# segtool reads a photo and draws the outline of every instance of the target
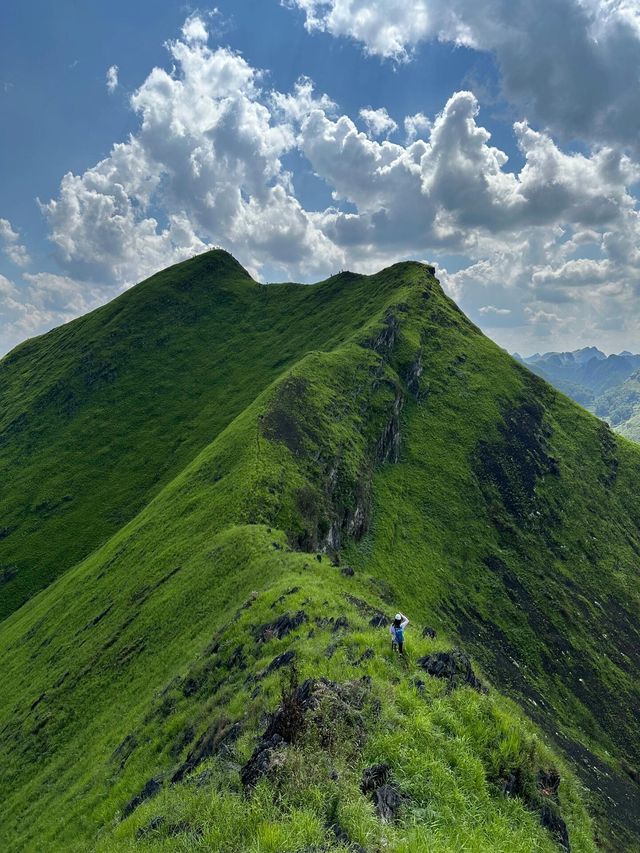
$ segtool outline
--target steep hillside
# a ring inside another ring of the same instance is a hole
[[[0,467],[4,475],[0,496],[0,620],[108,538],[149,502],[200,450],[211,442],[265,387],[310,349],[332,349],[379,310],[387,296],[384,288],[346,287],[344,276],[337,276],[316,289],[289,285],[260,287],[228,253],[210,252],[159,273],[93,313],[20,346],[0,362]]]
[[[6,686],[0,696],[0,841],[4,849],[291,851],[540,851],[638,848],[638,689],[640,510],[640,451],[524,369],[480,333],[443,294],[427,266],[398,264],[373,277],[345,276],[310,288],[248,286],[259,300],[268,289],[274,329],[289,321],[295,299],[301,316],[314,305],[331,336],[314,346],[311,327],[298,359],[291,358],[126,525],[0,624],[0,661]],[[405,660],[389,650],[387,616],[399,609],[410,616]],[[237,323],[249,312],[240,302]]]

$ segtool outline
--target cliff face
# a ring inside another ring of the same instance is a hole
[[[47,436],[76,445],[62,459],[93,483],[103,469],[102,442],[118,431],[141,441],[150,410],[163,425],[135,456],[131,495],[111,489],[109,476],[73,502],[88,520],[99,512],[98,494],[111,509],[102,545],[0,624],[0,659],[10,688],[0,697],[2,789],[9,816],[1,829],[7,849],[91,847],[108,850],[187,843],[213,850],[453,850],[594,850],[594,843],[630,851],[640,835],[637,802],[638,615],[637,560],[640,553],[640,452],[524,369],[480,333],[442,292],[429,266],[400,263],[372,277],[342,275],[315,286],[258,286],[216,252],[142,284],[129,299],[158,339],[174,334],[167,357],[154,352],[129,359],[126,376],[101,337],[98,356],[116,366],[107,385],[88,391],[80,409],[106,417],[102,434],[65,410],[50,433],[25,421],[20,446],[30,477],[53,495],[57,475],[41,464]],[[23,401],[15,395],[29,369],[40,363],[37,388],[48,388],[50,357],[65,345],[67,375],[74,377],[89,316],[28,345],[3,364],[14,420]],[[65,509],[39,520],[17,514],[10,536],[28,553],[28,523],[39,538],[57,528],[73,539],[78,517]],[[405,659],[389,649],[387,619],[399,609],[410,616]],[[155,328],[167,299],[189,292],[188,324]],[[135,326],[117,300],[109,308],[109,336],[126,342]],[[197,378],[175,385],[180,341]],[[584,811],[576,771],[594,795],[595,830]],[[12,500],[23,511],[30,487],[17,484]],[[133,458],[112,450],[115,471]],[[79,553],[92,541],[80,531]]]

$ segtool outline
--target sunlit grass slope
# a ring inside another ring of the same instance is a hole
[[[332,349],[378,311],[388,297],[384,283],[372,290],[364,277],[342,275],[310,289],[293,285],[259,286],[229,254],[215,250],[161,272],[92,313],[21,345],[0,362],[0,620],[113,534],[134,515],[271,382],[307,351]]]
[[[0,624],[0,797],[0,846],[9,850],[202,849],[228,851],[546,851],[561,850],[558,827],[565,823],[572,851],[637,850],[637,658],[640,453],[632,444],[616,439],[597,421],[518,366],[476,329],[443,294],[427,266],[401,263],[375,276],[333,279],[298,296],[294,285],[274,288],[269,297],[289,316],[294,299],[317,300],[334,336],[313,346],[313,331],[271,383],[266,374],[231,414],[218,413],[218,430],[125,526]],[[323,677],[325,700],[299,724],[299,732],[270,754],[271,765],[254,787],[245,787],[246,765],[278,704],[295,709],[296,683]],[[487,693],[428,676],[417,661],[461,642],[491,687]],[[395,819],[383,823],[362,783],[364,769],[383,762],[400,803]],[[405,662],[390,653],[387,628],[371,624],[399,608],[411,617]],[[560,777],[558,792],[546,790],[544,780]],[[351,321],[338,317],[337,305],[350,306]],[[436,627],[438,638],[421,637],[422,626]],[[597,816],[593,828],[584,802]]]

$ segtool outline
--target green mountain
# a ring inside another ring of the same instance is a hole
[[[621,434],[640,443],[640,369],[633,374],[622,384],[614,387],[597,399],[595,405],[595,411],[598,416],[605,418]]]
[[[330,350],[342,343],[386,303],[387,291],[356,292],[344,287],[346,277],[335,277],[320,290],[288,285],[261,288],[229,254],[213,252],[159,273],[98,310],[20,346],[0,362],[0,467],[4,474],[0,501],[0,619],[106,541],[150,502],[202,449],[210,444],[261,392],[311,349]]]
[[[0,624],[3,688],[0,694],[0,844],[4,850],[370,851],[555,851],[635,850],[640,846],[638,688],[640,509],[640,450],[523,368],[479,332],[442,292],[429,266],[401,263],[370,277],[345,273],[314,286],[256,284],[228,254],[213,251],[157,275],[86,317],[23,345],[0,362],[2,405],[2,555],[6,617]],[[409,615],[404,658],[391,651],[387,623],[398,609]]]
[[[627,352],[607,356],[595,347],[586,347],[572,352],[550,352],[542,355],[538,353],[529,357],[514,356],[542,378],[550,382],[563,392],[592,411],[604,411],[606,398],[609,392],[615,392],[640,366],[640,356]]]

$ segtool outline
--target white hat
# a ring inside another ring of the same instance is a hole
[[[395,617],[396,620],[401,621],[402,619],[403,618],[401,613],[397,613]]]

